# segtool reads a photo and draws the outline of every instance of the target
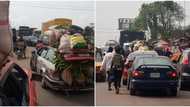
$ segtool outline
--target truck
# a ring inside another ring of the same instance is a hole
[[[19,26],[18,35],[18,36],[22,37],[20,36],[31,36],[33,32],[31,28],[28,26]]]
[[[120,31],[120,35],[119,42],[122,47],[124,43],[129,43],[136,40],[145,40],[145,33],[143,32],[138,32],[132,31],[122,30],[124,31]]]

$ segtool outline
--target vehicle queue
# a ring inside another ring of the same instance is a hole
[[[190,53],[190,49],[181,49],[177,46],[170,46],[172,47],[160,45],[154,46],[146,45],[148,44],[143,41],[138,41],[124,46],[123,45],[123,49],[121,49],[121,53],[123,57],[123,62],[124,68],[123,66],[121,84],[125,85],[129,91],[130,95],[136,95],[137,90],[138,91],[151,90],[165,90],[169,95],[173,96],[177,96],[178,94],[180,89],[187,88],[190,81],[190,74],[189,70],[190,68],[189,63]],[[96,66],[97,77],[97,81],[102,80],[106,80],[101,78],[100,77],[104,77],[106,71],[105,70],[100,68],[101,65],[98,63],[99,66]],[[114,75],[110,77],[114,78]],[[109,77],[107,80],[109,81]],[[113,54],[114,56],[114,51]]]

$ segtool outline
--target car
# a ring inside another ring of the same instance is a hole
[[[34,73],[42,76],[41,84],[42,88],[46,89],[51,88],[49,89],[68,91],[79,90],[83,91],[88,90],[93,90],[94,78],[93,73],[94,67],[92,62],[91,64],[90,69],[88,65],[89,63],[87,62],[93,61],[94,57],[93,57],[90,59],[84,59],[87,57],[81,57],[83,56],[77,57],[72,56],[74,55],[67,55],[67,58],[65,58],[65,61],[76,61],[76,60],[80,62],[80,66],[76,66],[78,67],[82,67],[77,69],[78,71],[79,69],[87,72],[86,73],[85,75],[90,75],[90,79],[89,81],[85,81],[85,85],[76,84],[68,85],[64,78],[66,74],[63,72],[66,70],[61,71],[57,71],[55,68],[54,60],[56,51],[58,51],[54,48],[50,47],[43,47],[43,48],[36,50],[35,50],[32,52],[34,57],[31,59],[31,63],[32,67],[34,67],[35,70],[33,71]],[[68,79],[67,76],[66,79]],[[71,56],[73,57],[70,57]]]
[[[134,52],[130,54],[129,55],[126,60],[125,65],[123,72],[122,80],[123,82],[122,81],[123,85],[127,85],[128,77],[128,70],[130,67],[133,61],[134,61],[136,57],[141,56],[152,56],[150,57],[158,56],[157,52],[153,51],[138,51]]]
[[[37,64],[37,59],[40,55],[42,51],[47,49],[47,47],[44,47],[39,49],[35,48],[33,49],[31,53],[30,63],[30,67],[33,72],[34,70],[34,74],[35,73],[37,69],[37,68],[36,64],[37,66],[36,62]],[[37,74],[38,73],[36,73],[36,74]]]
[[[38,38],[38,37],[31,35],[33,36],[23,36],[23,38],[28,46],[35,46],[37,43],[39,39]]]
[[[186,51],[185,49],[180,57],[179,62],[177,65],[177,70],[178,68],[181,74],[181,88],[183,89],[184,88],[188,88],[190,85],[189,86],[190,82],[190,59],[189,61],[190,57],[190,49],[186,49]]]
[[[39,40],[41,40],[43,44],[48,45],[49,43],[48,36],[42,35],[40,35],[39,38]]]
[[[15,60],[9,57],[7,62],[1,70],[0,83],[1,87],[0,96],[0,105],[3,106],[36,106],[37,104],[37,99],[35,83],[33,80],[34,76],[31,71],[21,67],[13,61]]]
[[[141,57],[136,57],[130,69],[129,70],[128,83],[128,87],[130,95],[135,95],[138,90],[142,91],[145,90],[166,90],[164,91],[170,90],[170,95],[175,96],[176,96],[180,86],[179,85],[179,73],[173,65],[169,58],[162,56],[150,57],[145,56]]]

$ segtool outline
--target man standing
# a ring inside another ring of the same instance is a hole
[[[101,68],[99,69],[102,71],[106,71],[108,75],[108,79],[107,77],[108,83],[108,90],[111,91],[112,89],[111,88],[111,84],[113,80],[112,79],[111,72],[111,68],[113,53],[113,48],[111,47],[109,47],[107,52],[103,59]]]
[[[116,46],[115,48],[115,52],[113,56],[112,60],[111,64],[112,62],[111,68],[113,72],[114,76],[114,83],[116,94],[119,94],[119,90],[121,81],[122,73],[124,66],[123,57],[120,52],[121,52],[121,50],[120,46]]]

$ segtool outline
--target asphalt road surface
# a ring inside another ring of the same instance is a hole
[[[41,86],[40,81],[36,81],[36,87],[37,95],[38,105],[41,106],[93,106],[94,104],[94,92],[71,92],[68,94],[65,93],[60,91],[56,91],[48,89],[45,89],[41,88]],[[17,62],[19,65],[28,69],[30,69],[29,60],[30,62],[31,52],[33,48],[27,48],[26,54],[27,52],[27,58],[25,59],[21,59]]]
[[[107,83],[96,83],[96,105],[99,106],[190,106],[190,91],[180,91],[178,96],[177,97],[173,97],[168,95],[164,92],[153,91],[149,92],[138,92],[136,96],[131,96],[127,90],[128,89],[124,86],[122,86],[120,90],[120,94],[116,95],[114,89],[113,85],[112,87],[112,91],[108,91],[107,88]]]

